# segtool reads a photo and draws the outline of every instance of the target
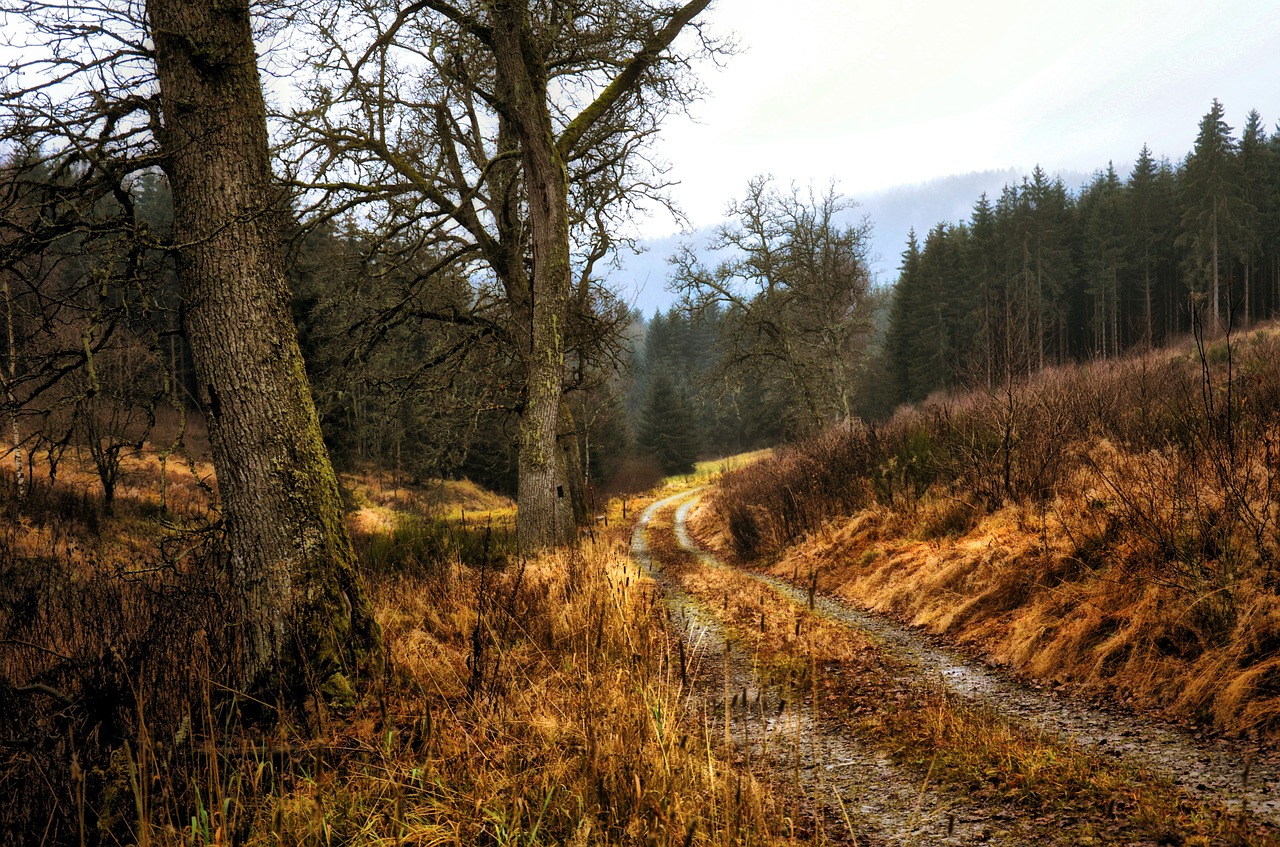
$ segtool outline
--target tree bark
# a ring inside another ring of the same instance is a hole
[[[17,499],[21,502],[25,497],[26,489],[23,468],[22,442],[19,426],[19,407],[13,389],[17,374],[16,366],[17,354],[13,315],[13,303],[8,278],[3,281],[3,292],[5,302],[8,358],[7,365],[7,379],[0,375],[0,380],[4,385],[5,399],[10,407],[10,419]]]
[[[356,678],[377,668],[380,658],[378,628],[357,572],[355,557],[344,525],[336,478],[322,439],[291,315],[282,244],[284,218],[270,169],[265,109],[252,38],[249,0],[146,0],[154,43],[164,125],[160,140],[173,193],[179,276],[186,305],[186,325],[208,422],[230,554],[230,573],[240,610],[234,641],[238,648],[239,684],[257,693],[279,689],[291,699],[317,690],[331,703],[351,702]]]
[[[590,519],[587,507],[587,477],[585,470],[588,460],[575,418],[568,403],[562,398],[560,406],[559,436],[560,450],[565,459],[566,475],[569,485],[568,493],[575,526],[585,526]]]
[[[524,552],[571,542],[576,530],[566,462],[559,445],[560,409],[565,374],[564,321],[567,316],[571,274],[569,240],[568,179],[565,163],[558,149],[547,105],[547,75],[539,61],[525,0],[496,0],[493,5],[493,43],[499,94],[521,147],[533,254],[529,316],[529,336],[526,358],[527,385],[519,430],[517,543]]]
[[[1215,335],[1220,332],[1221,323],[1220,314],[1220,293],[1218,247],[1218,219],[1216,201],[1212,214],[1212,293],[1213,305],[1212,309],[1213,321],[1213,334]]]

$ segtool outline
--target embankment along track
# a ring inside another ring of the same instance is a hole
[[[930,783],[929,778],[897,765],[889,753],[869,744],[843,722],[818,714],[816,696],[807,700],[764,682],[754,661],[717,617],[710,599],[689,592],[678,568],[647,540],[656,515],[673,512],[661,531],[671,533],[671,545],[703,569],[724,570],[749,578],[801,609],[811,600],[806,589],[769,576],[726,566],[701,547],[689,533],[688,517],[698,498],[693,490],[653,503],[640,518],[632,538],[633,556],[663,590],[679,635],[694,654],[693,690],[703,699],[702,710],[735,742],[739,757],[767,782],[811,804],[812,819],[843,822],[846,838],[864,843],[1026,843],[1032,838],[1047,843],[1144,843],[1119,825],[1115,839],[1094,836],[1109,829],[1104,820],[1075,812],[1054,817]],[[1009,723],[1171,783],[1190,800],[1219,807],[1218,815],[1236,815],[1256,823],[1259,840],[1246,837],[1242,843],[1274,843],[1274,826],[1280,822],[1280,770],[1272,758],[1238,743],[1198,741],[1177,728],[1102,709],[1025,686],[923,634],[829,596],[813,596],[813,613],[867,638],[902,669],[902,686],[918,691],[930,687],[993,712]],[[1175,830],[1164,843],[1201,843],[1179,841]]]

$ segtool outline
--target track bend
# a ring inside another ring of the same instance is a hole
[[[1191,796],[1218,800],[1238,809],[1243,804],[1250,815],[1280,825],[1280,763],[1275,752],[1265,753],[1225,740],[1202,742],[1179,729],[1096,708],[1069,699],[1026,688],[994,671],[880,615],[861,610],[833,596],[816,594],[814,610],[827,617],[873,635],[889,652],[910,662],[958,697],[979,702],[1010,719],[1065,740],[1115,756],[1168,779]],[[674,515],[674,532],[678,545],[709,567],[728,568],[695,541],[688,530],[688,515],[699,499],[696,493],[680,505]],[[799,604],[808,604],[807,590],[772,576],[740,570]],[[654,505],[658,508],[678,501],[678,497]]]
[[[814,827],[822,827],[827,840],[876,845],[959,845],[963,844],[1014,845],[1026,842],[993,823],[990,812],[957,795],[942,793],[895,765],[886,753],[871,749],[832,722],[827,722],[798,696],[782,687],[762,682],[751,657],[730,642],[715,615],[671,578],[648,544],[646,531],[655,515],[697,492],[685,492],[653,503],[642,513],[632,534],[631,553],[635,562],[660,587],[688,656],[690,695],[715,731],[731,740],[736,756],[750,767],[752,773],[791,801],[810,810]],[[681,538],[692,545],[681,520]]]

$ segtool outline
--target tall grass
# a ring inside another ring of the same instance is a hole
[[[1280,664],[1274,656],[1280,637],[1280,455],[1280,336],[1266,328],[1242,337],[1198,338],[1191,347],[1046,372],[1027,382],[931,400],[880,425],[847,424],[725,476],[713,504],[738,556],[764,561],[787,557],[801,539],[859,545],[829,557],[831,566],[899,610],[991,639],[994,631],[1022,641],[1010,654],[1048,674],[1104,681],[1127,674],[1120,686],[1145,691],[1148,702],[1227,727],[1280,729]],[[917,567],[902,556],[881,557],[886,546],[913,540],[952,545],[947,556],[916,552],[934,563]],[[899,582],[922,596],[912,598],[892,589],[891,560]],[[1023,541],[1008,541],[1011,520]],[[859,530],[842,529],[857,514]]]
[[[828,616],[734,568],[714,567],[682,550],[670,539],[656,545],[666,574],[674,578],[732,633],[732,641],[752,658],[752,667],[764,687],[775,686],[787,702],[809,711],[816,726],[821,718],[835,735],[846,733],[879,754],[888,754],[921,792],[938,785],[990,808],[1021,809],[1007,819],[1020,844],[1074,837],[1081,843],[1105,843],[1276,844],[1276,834],[1266,826],[1253,833],[1251,823],[1218,802],[1193,802],[1167,782],[1095,751],[1091,752],[1006,719],[990,706],[949,695],[945,688],[913,671],[910,663],[876,648],[875,638]]]
[[[506,844],[576,844],[597,843],[718,844],[761,842],[770,838],[758,789],[743,790],[719,762],[709,767],[709,744],[682,695],[661,616],[651,615],[651,596],[609,543],[487,572],[456,566],[427,578],[405,575],[375,580],[374,593],[399,679],[389,690],[380,749],[366,762],[297,784],[260,810],[263,843],[304,841],[323,831],[336,842],[388,840],[394,843]]]
[[[399,516],[357,538],[385,640],[389,671],[350,712],[328,712],[318,701],[297,709],[252,700],[218,685],[234,655],[235,619],[219,576],[224,570],[214,534],[163,536],[124,495],[114,515],[64,523],[56,514],[83,514],[76,496],[0,503],[12,515],[0,535],[0,843],[65,845],[595,844],[748,844],[774,841],[761,790],[723,763],[685,697],[661,608],[628,561],[620,534],[604,535],[579,551],[520,561],[504,548],[501,522]],[[145,531],[135,536],[132,557],[96,539]]]
[[[204,754],[194,741],[198,727],[226,719],[227,693],[209,688],[210,679],[229,678],[228,667],[236,659],[224,636],[235,623],[220,576],[225,570],[215,549],[201,546],[179,559],[147,555],[130,562],[100,558],[57,535],[37,549],[19,543],[13,528],[0,535],[0,733],[6,754],[0,768],[0,841],[6,843],[93,844],[125,837],[144,844],[149,823],[155,816],[191,801],[191,776]]]

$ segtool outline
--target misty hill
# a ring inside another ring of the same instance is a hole
[[[900,186],[853,199],[860,205],[850,213],[852,218],[868,215],[873,223],[872,244],[872,270],[876,284],[890,284],[896,279],[901,256],[910,230],[914,228],[921,237],[939,222],[967,220],[977,199],[984,191],[993,201],[1005,185],[1021,182],[1024,174],[1013,168],[949,176],[920,183]],[[666,288],[668,258],[683,240],[705,245],[715,226],[706,226],[687,234],[679,234],[643,241],[641,254],[626,253],[620,257],[618,268],[609,271],[607,279],[624,297],[645,315],[668,308],[675,298]],[[1059,172],[1054,175],[1062,179],[1068,188],[1074,188],[1087,180],[1087,175],[1075,172]]]

